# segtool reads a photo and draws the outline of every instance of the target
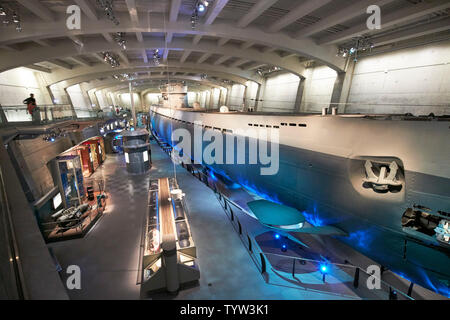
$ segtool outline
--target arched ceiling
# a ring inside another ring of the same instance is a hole
[[[0,36],[0,72],[23,65],[45,72],[49,84],[64,82],[71,85],[108,77],[116,73],[151,72],[151,76],[165,69],[170,74],[193,76],[203,73],[213,76],[215,81],[231,81],[242,84],[249,79],[261,83],[261,78],[254,72],[257,68],[275,66],[300,76],[304,76],[305,64],[314,61],[328,66],[338,71],[345,71],[345,59],[336,55],[337,47],[346,43],[356,36],[364,35],[369,37],[377,49],[395,46],[399,43],[425,37],[444,38],[450,36],[449,0],[422,1],[418,0],[307,0],[300,1],[284,0],[211,0],[206,12],[200,14],[195,29],[190,23],[196,0],[114,0],[114,15],[120,23],[116,25],[106,17],[94,0],[4,0],[1,5],[20,14],[22,32],[16,32],[13,26],[4,26]],[[366,10],[369,5],[380,5],[382,12],[382,28],[378,30],[368,30],[366,25],[367,15]],[[70,30],[66,27],[67,7],[74,4],[79,5],[82,11],[80,30]],[[115,69],[104,63],[100,54],[103,50],[118,54],[121,66]],[[124,32],[127,43],[124,51],[114,40],[115,32]],[[161,54],[161,64],[156,67],[152,60],[152,53],[156,48]]]
[[[177,75],[172,75],[170,78],[171,82],[173,80],[185,81],[189,87],[190,84],[203,84],[205,88],[209,87],[216,88],[223,88],[225,85],[212,80],[205,80],[198,77],[193,76]],[[85,87],[86,91],[97,90],[101,90],[115,88],[129,88],[128,80],[123,82],[116,80],[106,79],[108,80],[96,81],[91,83]],[[139,86],[152,85],[152,87],[158,87],[162,84],[167,82],[168,78],[167,76],[152,76],[150,77],[140,77],[135,79],[131,81],[134,88]]]

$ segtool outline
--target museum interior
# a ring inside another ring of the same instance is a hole
[[[448,300],[450,296],[450,0],[0,0],[0,300]]]

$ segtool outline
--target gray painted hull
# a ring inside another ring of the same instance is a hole
[[[404,182],[407,187],[397,194],[392,196],[392,201],[380,201],[383,195],[371,195],[372,190],[365,190],[358,179],[360,159],[351,159],[303,149],[280,145],[280,163],[279,172],[273,176],[260,176],[260,165],[211,165],[212,169],[262,196],[267,199],[297,208],[305,214],[309,222],[318,225],[333,224],[347,232],[350,237],[338,237],[344,242],[393,271],[418,284],[446,296],[450,296],[448,284],[450,280],[450,250],[420,237],[412,237],[403,231],[401,221],[402,216],[406,209],[414,204],[423,204],[436,210],[450,212],[450,179],[409,171],[403,173]],[[193,134],[192,125],[184,124],[152,113],[152,126],[159,136],[169,142],[170,129],[185,128]],[[208,144],[204,142],[203,147]]]

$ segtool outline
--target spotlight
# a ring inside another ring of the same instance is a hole
[[[279,234],[275,234],[275,239],[280,239],[280,235]]]
[[[205,10],[205,6],[203,4],[199,4],[198,7],[198,11],[200,12],[204,12]]]
[[[287,250],[287,245],[285,244],[283,244],[281,248],[282,253],[283,252],[286,252]]]
[[[321,265],[320,268],[321,273],[327,273],[328,271],[328,267],[325,265]]]

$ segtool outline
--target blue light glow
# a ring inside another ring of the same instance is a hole
[[[283,249],[286,249],[287,246],[284,244],[282,246]]]
[[[360,230],[350,233],[348,239],[350,241],[359,247],[366,249],[369,249],[371,243],[373,239],[373,236],[369,229],[367,230]]]
[[[275,239],[280,239],[280,235],[279,234],[275,234]]]
[[[321,266],[320,264],[320,269],[321,273],[325,273],[324,274],[328,272],[328,267],[326,265],[322,264]]]

